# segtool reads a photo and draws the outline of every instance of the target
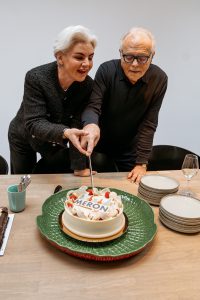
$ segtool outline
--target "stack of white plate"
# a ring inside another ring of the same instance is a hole
[[[173,178],[166,176],[154,174],[150,175],[146,175],[141,178],[138,189],[138,196],[151,204],[155,205],[159,205],[162,198],[168,194],[176,193],[178,190],[179,186],[179,182],[178,182]]]
[[[159,212],[159,217],[162,223],[173,230],[185,233],[195,233],[200,232],[200,200],[191,197],[179,195],[170,195],[163,197],[160,203]]]

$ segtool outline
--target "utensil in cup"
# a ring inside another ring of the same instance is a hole
[[[18,186],[18,191],[21,192],[26,189],[29,184],[30,184],[31,180],[31,176],[29,175],[24,175],[23,177],[22,175],[20,182]]]

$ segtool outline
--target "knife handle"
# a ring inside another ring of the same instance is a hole
[[[62,190],[62,186],[61,185],[57,185],[54,191],[54,194]]]

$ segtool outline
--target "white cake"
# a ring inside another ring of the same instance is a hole
[[[102,238],[114,235],[120,232],[124,228],[125,224],[125,219],[123,213],[123,205],[120,196],[106,188],[101,190],[96,188],[92,190],[85,186],[83,186],[76,190],[72,190],[67,193],[66,200],[64,204],[65,210],[62,217],[62,221],[65,227],[72,232],[80,236],[91,238]]]

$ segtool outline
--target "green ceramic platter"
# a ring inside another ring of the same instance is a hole
[[[59,216],[64,208],[64,203],[68,190],[64,190],[56,194],[50,196],[44,203],[42,207],[42,215],[37,216],[37,225],[42,235],[54,246],[62,251],[74,256],[86,259],[102,261],[110,261],[123,259],[134,255],[142,251],[153,239],[158,228],[154,222],[154,213],[148,203],[133,195],[117,189],[110,188],[111,191],[115,191],[119,195],[121,195],[124,207],[124,211],[128,219],[128,229],[122,236],[112,241],[100,243],[89,243],[77,240],[67,235],[60,229],[59,222]]]

